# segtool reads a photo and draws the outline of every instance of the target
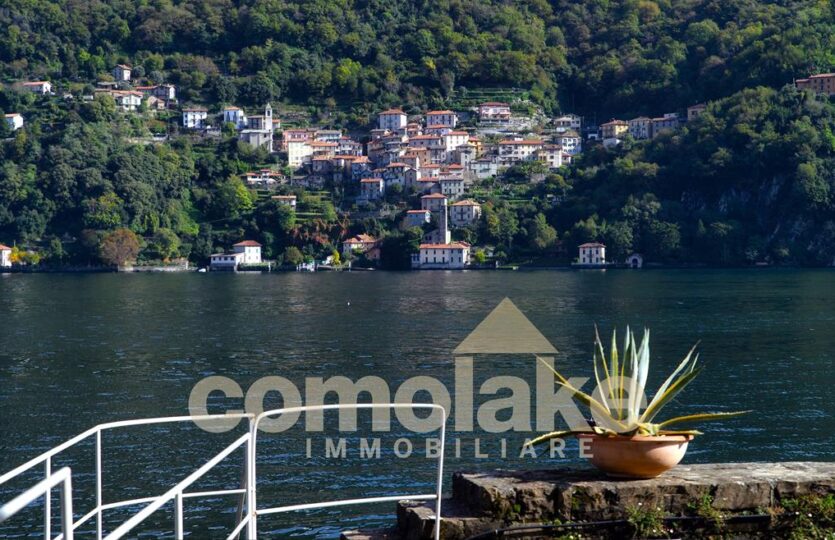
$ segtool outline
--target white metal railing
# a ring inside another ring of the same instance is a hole
[[[33,486],[17,497],[0,508],[0,522],[6,520],[42,496],[50,497],[51,489],[61,483],[62,531],[63,537],[69,540],[73,540],[72,485],[70,468],[64,467]]]
[[[235,495],[245,496],[247,512],[243,512],[227,539],[233,540],[246,528],[246,540],[254,540],[258,537],[257,516],[330,507],[407,500],[435,500],[435,516],[434,537],[438,540],[440,535],[441,504],[446,422],[447,416],[444,408],[436,404],[386,403],[382,404],[342,404],[294,407],[267,411],[257,415],[243,413],[219,415],[187,416],[130,420],[100,424],[76,436],[33,459],[0,476],[0,485],[40,465],[44,465],[44,479],[13,500],[0,507],[0,524],[4,521],[39,498],[45,495],[44,514],[44,538],[51,539],[51,491],[57,484],[61,483],[62,533],[53,540],[72,540],[74,530],[96,517],[96,540],[118,540],[170,501],[174,502],[174,532],[177,539],[183,538],[183,499]],[[434,493],[372,497],[283,506],[258,509],[256,504],[257,482],[256,468],[258,427],[263,419],[281,414],[348,409],[374,409],[379,408],[397,409],[402,408],[432,410],[440,412],[441,420],[438,428],[440,432],[436,489]],[[249,430],[162,495],[105,503],[102,496],[102,433],[108,430],[133,426],[231,419],[249,418]],[[95,492],[96,506],[73,522],[71,470],[67,468],[52,472],[52,458],[64,451],[95,435]],[[244,447],[244,479],[242,488],[197,492],[185,492],[190,486],[241,447]],[[141,504],[147,505],[105,537],[103,531],[103,513],[108,510]]]

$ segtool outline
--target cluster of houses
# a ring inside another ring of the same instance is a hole
[[[700,116],[706,109],[706,104],[696,104],[687,108],[686,119],[682,119],[678,113],[666,113],[662,116],[653,118],[642,116],[626,121],[618,119],[613,119],[600,125],[600,136],[604,146],[610,147],[619,144],[627,135],[637,140],[652,139],[664,133],[673,131],[679,128],[684,121],[691,121]]]

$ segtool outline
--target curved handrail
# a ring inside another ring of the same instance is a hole
[[[146,503],[159,497],[149,497],[126,500],[105,504],[102,499],[102,433],[117,428],[170,423],[221,420],[225,419],[246,418],[252,421],[256,415],[249,413],[145,418],[102,423],[90,428],[59,445],[48,450],[0,476],[0,485],[39,465],[44,465],[44,479],[49,480],[55,473],[51,469],[52,458],[95,434],[96,440],[95,448],[96,480],[96,506],[72,524],[71,529],[78,528],[95,516],[97,520],[97,540],[103,539],[103,527],[102,512],[108,509]],[[46,496],[44,506],[44,538],[51,538],[51,498]],[[241,494],[243,490],[227,490],[216,494]],[[65,537],[63,533],[56,538],[61,540]],[[1,522],[11,516],[0,517]],[[185,498],[196,494],[184,494]],[[51,487],[46,491],[51,494]]]
[[[144,508],[132,516],[107,536],[105,540],[118,540],[169,501],[175,500],[175,536],[181,539],[183,532],[183,498],[239,494],[246,495],[247,511],[236,525],[228,538],[235,539],[246,526],[248,540],[257,538],[257,516],[309,509],[410,499],[436,501],[434,537],[440,539],[440,529],[443,471],[447,413],[443,406],[434,404],[412,403],[368,403],[364,404],[342,404],[303,406],[269,410],[256,415],[249,413],[151,418],[109,422],[91,428],[0,476],[0,485],[41,464],[45,465],[44,479],[21,495],[0,507],[0,523],[40,496],[45,494],[44,517],[45,538],[51,538],[51,519],[50,492],[58,483],[62,484],[62,533],[57,540],[72,540],[74,530],[95,516],[97,523],[97,540],[103,539],[103,511],[132,505],[147,504]],[[436,490],[432,494],[398,495],[341,500],[258,509],[256,503],[256,465],[258,428],[263,419],[280,414],[349,409],[380,409],[438,410],[441,414],[439,423],[440,439]],[[102,501],[102,433],[112,429],[142,425],[219,420],[245,418],[250,420],[249,430],[191,474],[161,495],[107,503]],[[71,483],[71,470],[66,467],[54,472],[51,467],[53,457],[93,435],[96,436],[95,454],[96,474],[96,507],[73,523]],[[186,493],[188,487],[236,450],[246,444],[246,486],[239,489],[220,490]]]
[[[248,493],[248,516],[252,526],[248,528],[248,540],[254,540],[257,529],[257,516],[276,513],[345,505],[364,504],[407,499],[420,500],[436,500],[434,536],[436,540],[440,538],[441,505],[446,424],[447,414],[445,408],[437,404],[415,403],[363,403],[361,404],[340,404],[300,406],[269,410],[257,415],[252,424],[252,444],[250,445]],[[420,409],[441,411],[441,419],[439,427],[440,433],[439,462],[437,476],[436,493],[429,495],[403,495],[334,501],[258,509],[256,495],[256,462],[258,426],[263,419],[281,414],[349,409],[363,410],[380,408],[421,410]]]

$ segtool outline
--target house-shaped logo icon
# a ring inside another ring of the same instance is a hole
[[[456,356],[478,354],[532,354],[537,356],[557,354],[557,350],[513,303],[509,298],[505,298],[456,348],[452,353]]]

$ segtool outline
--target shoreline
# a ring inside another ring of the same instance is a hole
[[[539,266],[507,265],[496,267],[481,267],[446,269],[442,268],[430,269],[387,270],[378,268],[334,269],[321,270],[317,272],[357,272],[366,273],[370,271],[403,273],[408,272],[432,272],[445,271],[466,272],[470,271],[529,272],[578,272],[633,271],[638,272],[660,270],[762,270],[777,269],[816,270],[835,269],[835,266],[766,265],[734,266],[716,266],[707,264],[673,265],[654,264],[640,268],[634,268],[624,265],[615,265],[604,267],[586,267],[573,265],[559,266]],[[135,274],[139,273],[148,274],[192,273],[209,274],[261,274],[294,272],[305,273],[318,273],[316,272],[301,272],[293,268],[274,268],[270,270],[208,271],[199,271],[204,267],[169,267],[149,266],[147,267],[133,267],[121,269],[100,267],[35,268],[31,267],[17,268],[0,268],[0,274]]]

